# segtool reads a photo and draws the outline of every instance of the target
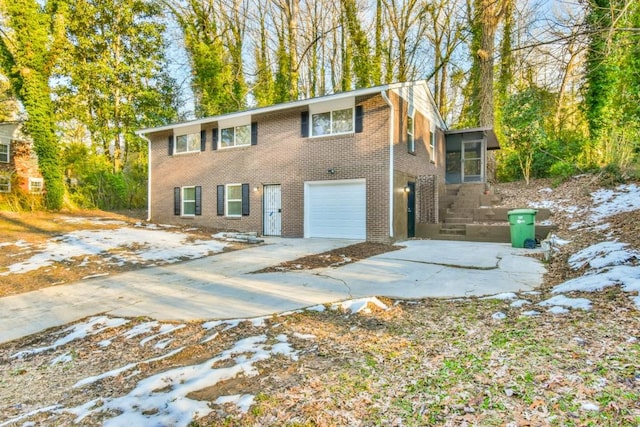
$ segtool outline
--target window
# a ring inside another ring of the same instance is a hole
[[[0,142],[0,162],[5,163],[9,163],[10,155],[10,147],[9,143],[5,142]]]
[[[185,216],[189,217],[202,215],[202,186],[186,186],[184,187],[174,187],[174,215],[179,216]]]
[[[196,187],[182,187],[182,210],[181,214],[184,216],[194,216],[196,208]]]
[[[230,184],[226,186],[226,216],[234,217],[238,217],[242,216],[242,184]]]
[[[0,175],[0,193],[10,193],[11,191],[11,176],[9,175]]]
[[[176,136],[175,143],[175,151],[177,154],[182,153],[196,152],[201,150],[201,142],[200,133],[194,133],[192,134],[180,135]]]
[[[247,146],[251,144],[251,124],[247,125],[239,126],[228,128],[222,129],[221,132],[220,144],[221,148],[226,148],[242,146]]]
[[[411,153],[415,153],[415,142],[414,133],[415,127],[414,122],[414,118],[408,115],[407,120],[407,144],[408,152]]]
[[[43,189],[43,179],[41,178],[29,178],[29,192],[34,194],[38,194],[42,193]]]
[[[430,140],[431,160],[431,161],[435,163],[436,159],[436,135],[435,128],[432,127],[430,130],[430,135],[429,133]]]
[[[346,109],[338,110],[327,112],[312,114],[311,127],[311,134],[313,137],[336,134],[342,134],[354,132],[353,108],[348,108]]]

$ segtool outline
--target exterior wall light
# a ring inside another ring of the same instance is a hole
[[[409,193],[411,190],[409,186],[405,186],[403,189],[403,190],[405,193]]]
[[[330,168],[326,171],[330,174],[335,174],[335,172],[336,172],[334,168]]]

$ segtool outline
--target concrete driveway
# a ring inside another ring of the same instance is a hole
[[[146,316],[159,320],[200,320],[256,317],[314,305],[367,296],[385,296],[397,298],[454,297],[477,296],[534,289],[541,284],[544,267],[535,259],[525,256],[529,251],[511,248],[508,244],[416,240],[400,243],[406,248],[340,267],[298,272],[249,274],[254,271],[286,261],[356,243],[345,240],[268,238],[265,245],[172,265],[142,269],[107,277],[89,279],[74,284],[57,286],[14,296],[0,298],[0,343],[15,339],[99,313],[106,313],[113,316]]]

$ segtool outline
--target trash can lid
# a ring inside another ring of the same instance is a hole
[[[508,215],[535,215],[537,212],[537,210],[533,209],[516,209],[508,211]]]

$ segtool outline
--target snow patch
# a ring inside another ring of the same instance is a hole
[[[569,308],[587,310],[585,311],[591,310],[591,301],[587,299],[583,298],[573,298],[567,297],[563,295],[558,295],[551,298],[541,302],[537,304],[544,307],[547,306],[560,306]]]
[[[507,317],[505,313],[501,312],[497,312],[493,314],[492,315],[492,319],[496,320],[498,321],[503,320]]]
[[[370,303],[374,305],[383,310],[387,310],[390,308],[383,303],[377,298],[373,297],[368,298],[363,298],[344,301],[340,303],[333,304],[331,307],[332,310],[335,310],[339,308],[345,311],[349,311],[353,314],[361,312],[367,313],[371,312],[367,305]]]
[[[532,303],[528,300],[523,299],[519,299],[515,301],[513,301],[510,305],[511,307],[516,308],[520,308],[524,306],[525,305],[531,304]]]
[[[188,236],[182,233],[126,227],[110,230],[80,230],[68,233],[51,239],[27,260],[10,265],[0,275],[21,274],[51,266],[56,262],[60,262],[73,258],[79,258],[93,256],[101,256],[103,262],[120,265],[126,262],[137,263],[144,261],[153,262],[173,263],[185,259],[193,259],[206,256],[213,252],[221,252],[227,244],[223,242],[212,240],[208,241],[200,240],[187,243]],[[130,253],[121,252],[112,253],[113,249],[126,248]],[[133,241],[136,245],[132,246]]]
[[[605,241],[590,246],[572,255],[568,261],[571,268],[575,270],[579,269],[588,264],[593,269],[598,269],[610,266],[621,265],[626,263],[634,259],[638,259],[640,256],[636,251],[631,251],[624,249],[629,245],[626,243]]]
[[[105,316],[91,317],[87,322],[78,323],[64,330],[63,333],[68,333],[67,335],[57,340],[49,346],[29,350],[21,351],[12,355],[11,358],[21,358],[55,349],[75,340],[81,339],[91,335],[94,335],[111,328],[119,327],[129,322],[129,320],[118,318],[109,318]]]
[[[515,293],[509,292],[507,293],[502,293],[494,295],[483,297],[479,299],[484,300],[488,300],[492,299],[499,300],[513,300],[517,299],[517,295]]]
[[[537,316],[541,314],[541,313],[535,310],[529,310],[531,311],[526,311],[522,312],[522,315],[525,316],[529,317],[533,316]]]
[[[113,398],[99,398],[66,411],[76,415],[75,423],[81,423],[83,419],[96,413],[106,417],[113,416],[104,420],[103,426],[140,425],[170,425],[178,427],[187,426],[197,417],[205,416],[213,410],[209,402],[194,400],[187,397],[192,392],[216,385],[222,381],[240,376],[251,377],[259,374],[255,363],[266,360],[278,353],[293,358],[297,357],[297,352],[291,348],[285,335],[278,336],[276,345],[268,345],[266,335],[260,335],[239,340],[234,346],[215,357],[197,365],[179,367],[153,375],[138,382],[135,388],[125,396]],[[253,402],[252,395],[224,396],[220,402],[237,404],[240,411],[247,411]],[[234,360],[234,365],[220,368],[212,368],[212,366],[225,366],[219,362]]]
[[[569,312],[570,311],[566,308],[559,306],[554,306],[549,309],[548,312],[552,314],[565,314]]]
[[[599,406],[597,404],[590,402],[583,402],[581,405],[581,409],[585,411],[594,411],[596,412],[600,410]]]

